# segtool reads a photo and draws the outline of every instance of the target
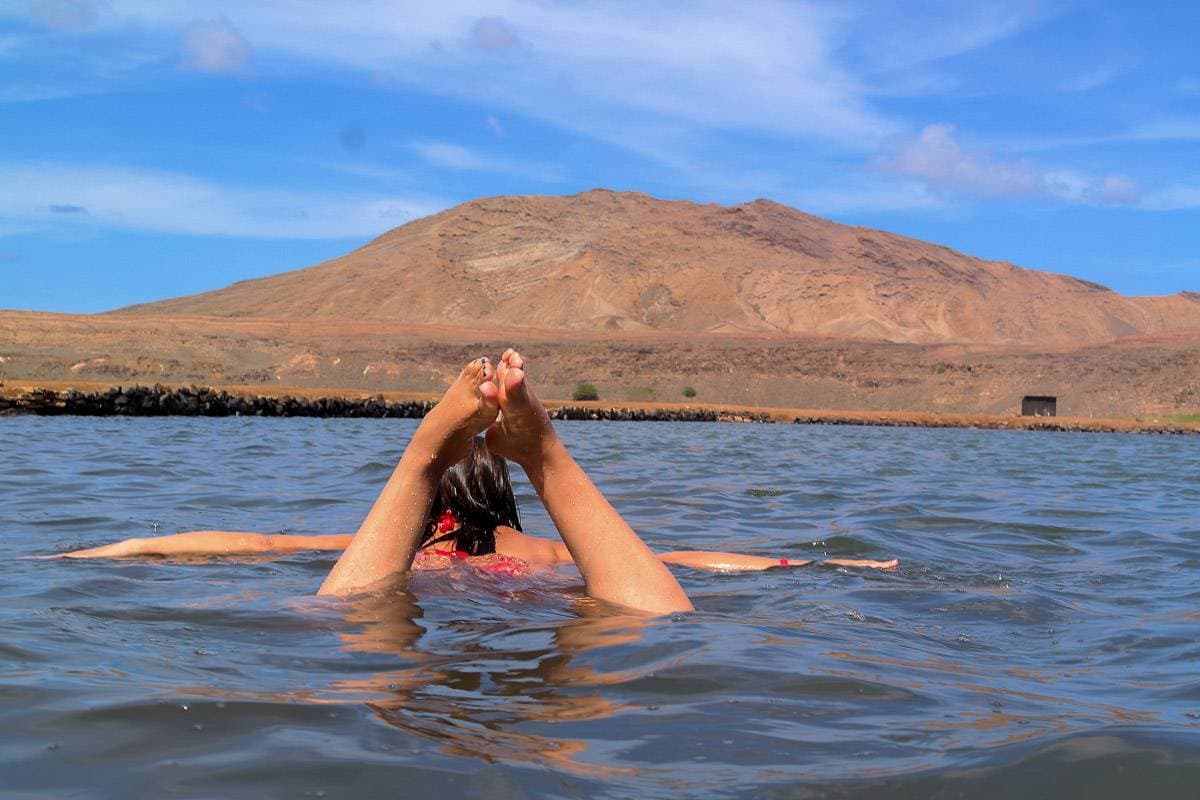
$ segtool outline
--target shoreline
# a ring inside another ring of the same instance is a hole
[[[437,393],[388,392],[255,386],[204,387],[160,384],[123,386],[92,382],[10,381],[0,384],[0,416],[239,416],[349,418],[422,418],[436,402]],[[658,403],[543,400],[552,418],[562,420],[633,421],[677,421],[977,429],[1158,434],[1200,434],[1200,423],[1136,419],[1104,419],[953,413],[823,410],[692,403]]]

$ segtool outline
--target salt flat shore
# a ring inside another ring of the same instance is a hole
[[[153,416],[211,416],[390,418],[421,418],[436,403],[436,393],[386,392],[256,386],[201,387],[156,384],[123,386],[83,382],[8,381],[0,386],[0,415]],[[1113,419],[917,412],[824,410],[695,403],[616,403],[546,399],[545,404],[555,419],[629,421],[698,421],[902,427],[924,427],[1161,434],[1200,434],[1200,423],[1155,419]]]

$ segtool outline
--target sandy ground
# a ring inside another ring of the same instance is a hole
[[[696,390],[696,403],[753,408],[824,409],[839,412],[1017,414],[1023,395],[1056,395],[1060,415],[1082,418],[1163,418],[1200,413],[1200,333],[1158,334],[1079,348],[905,344],[759,334],[686,334],[472,329],[362,321],[315,320],[301,321],[191,317],[126,317],[0,312],[0,381],[69,382],[76,385],[187,384],[228,387],[257,387],[261,394],[308,391],[325,394],[388,393],[405,396],[439,394],[467,360],[484,355],[498,357],[509,344],[518,346],[533,364],[535,384],[543,397],[568,399],[579,381],[595,384],[603,401],[612,404],[648,403],[658,408],[682,401],[685,386]]]

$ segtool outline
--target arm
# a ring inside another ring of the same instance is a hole
[[[702,551],[674,551],[660,554],[659,558],[666,563],[714,571],[755,571],[778,567],[800,567],[814,564],[836,566],[877,568],[888,570],[897,568],[899,560],[881,561],[858,559],[830,559],[820,562],[815,562],[809,559],[773,558],[722,552]]]
[[[702,551],[672,551],[658,555],[664,563],[714,571],[754,571],[783,566],[805,566],[811,564],[811,560],[781,559],[722,552]]]
[[[178,556],[231,555],[293,552],[303,550],[336,550],[345,548],[351,537],[346,535],[310,536],[268,535],[243,532],[217,531],[194,531],[157,537],[133,538],[98,547],[59,554],[51,558],[124,558],[142,556]]]
[[[778,567],[800,567],[814,564],[853,567],[868,567],[880,569],[895,569],[898,565],[898,560],[883,561],[840,559],[831,559],[816,563],[809,559],[775,558],[716,551],[669,551],[656,555],[664,563],[711,571],[758,571]],[[497,529],[497,551],[504,555],[544,564],[574,563],[571,553],[564,543],[527,535],[504,527]]]

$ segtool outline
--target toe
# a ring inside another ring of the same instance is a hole
[[[485,375],[490,365],[486,357],[470,360],[461,373],[462,377],[473,383],[477,384],[485,379]]]
[[[524,371],[516,367],[510,367],[505,373],[503,380],[505,399],[509,401],[515,401],[520,402],[527,399],[524,382]]]

